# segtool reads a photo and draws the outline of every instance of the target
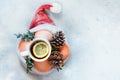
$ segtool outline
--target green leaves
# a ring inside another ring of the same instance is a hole
[[[26,71],[28,74],[31,70],[32,72],[32,68],[34,65],[33,61],[28,55],[26,59],[25,58],[27,66]]]
[[[65,65],[63,64],[62,66],[57,68],[58,73],[61,69],[62,71],[62,67]]]
[[[52,46],[52,51],[59,51],[59,48],[56,48]]]
[[[34,36],[34,32],[30,32],[28,29],[28,32],[25,34],[15,34],[17,38],[20,38],[24,40],[24,41],[28,41],[33,40]]]

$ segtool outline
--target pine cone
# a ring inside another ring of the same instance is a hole
[[[59,53],[61,52],[57,51],[53,51],[50,56],[48,60],[49,62],[52,67],[52,68],[56,68],[59,72],[59,68],[61,70],[64,64],[63,61],[63,55]]]
[[[64,33],[61,31],[56,32],[53,36],[53,39],[50,41],[51,45],[56,48],[59,48],[64,45],[65,39]]]

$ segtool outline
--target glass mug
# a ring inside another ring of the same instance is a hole
[[[42,62],[48,59],[51,53],[51,46],[49,41],[45,38],[41,37],[42,38],[37,38],[33,39],[33,40],[27,47],[26,51],[21,52],[21,56],[30,56],[33,60],[38,62]]]

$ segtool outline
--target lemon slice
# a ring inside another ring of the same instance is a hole
[[[43,58],[48,55],[49,49],[48,44],[44,42],[40,42],[36,43],[33,47],[33,53],[35,57],[39,58]]]

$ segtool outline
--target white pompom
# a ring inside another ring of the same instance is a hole
[[[62,10],[61,5],[57,3],[53,3],[52,6],[54,6],[50,8],[50,11],[54,13],[60,13]]]

